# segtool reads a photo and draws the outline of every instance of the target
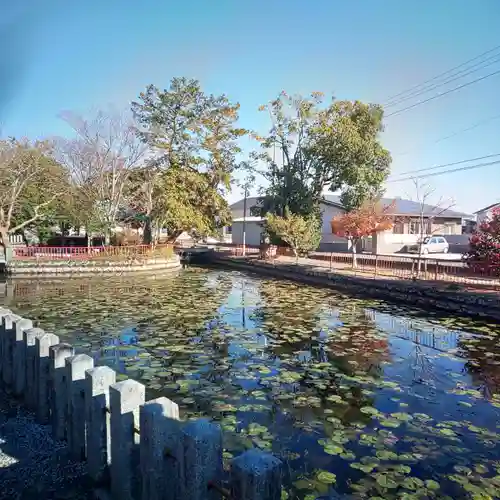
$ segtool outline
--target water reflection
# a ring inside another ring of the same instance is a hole
[[[500,402],[497,398],[500,358],[495,325],[487,325],[457,317],[450,318],[376,301],[360,300],[340,293],[233,272],[188,270],[175,277],[152,279],[116,279],[57,282],[11,283],[4,302],[17,312],[38,321],[42,327],[75,344],[80,352],[92,353],[97,364],[106,364],[146,384],[149,397],[167,396],[180,404],[184,419],[206,414],[220,422],[225,431],[226,458],[252,446],[271,451],[285,460],[287,485],[291,498],[313,498],[336,491],[354,493],[360,498],[395,498],[405,494],[433,498],[464,498],[465,491],[486,494],[496,486],[493,473],[500,467],[500,453],[496,445]]]

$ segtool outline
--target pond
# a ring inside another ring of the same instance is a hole
[[[496,498],[500,487],[500,351],[497,325],[387,304],[382,301],[361,299],[333,291],[231,271],[191,269],[174,276],[50,282],[14,282],[8,285],[4,304],[75,345],[79,351],[92,354],[97,364],[106,364],[148,386],[147,398],[166,396],[179,404],[183,419],[210,416],[223,426],[226,460],[251,446],[270,451],[285,462],[285,499],[339,498],[335,495],[372,499],[465,498],[481,499]]]

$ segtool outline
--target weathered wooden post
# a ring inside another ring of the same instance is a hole
[[[109,474],[108,468],[111,456],[110,439],[109,387],[116,382],[116,372],[107,366],[101,366],[86,371],[85,378],[85,398],[87,429],[87,459],[88,473],[92,480],[99,484],[107,482]]]
[[[38,376],[37,399],[36,416],[38,421],[43,424],[49,423],[50,413],[51,387],[49,350],[52,345],[59,344],[59,336],[49,333],[47,333],[35,339],[36,356],[35,361],[35,369]]]
[[[26,349],[24,341],[24,332],[34,327],[33,326],[32,321],[24,318],[21,318],[16,321],[14,326],[15,332],[15,337],[13,355],[13,391],[15,395],[19,397],[24,393],[26,385]]]
[[[220,427],[206,419],[201,419],[187,423],[183,430],[184,452],[184,477],[183,492],[181,498],[185,500],[220,500],[222,496],[218,487],[222,476],[223,465],[222,456],[222,433]]]
[[[112,497],[122,500],[131,500],[139,498],[140,490],[140,485],[137,477],[139,452],[137,448],[139,429],[139,408],[145,401],[145,385],[129,379],[110,386],[110,405],[111,417],[110,421],[111,433],[111,491]]]
[[[51,392],[50,402],[51,406],[51,420],[53,437],[58,440],[67,439],[68,407],[68,385],[66,379],[66,369],[65,360],[74,355],[74,348],[69,344],[62,343],[49,348]]]
[[[140,409],[140,427],[141,431],[140,448],[140,463],[142,483],[142,498],[150,500],[174,500],[182,498],[183,470],[184,465],[183,440],[179,418],[179,406],[167,398],[162,397],[146,402]]]
[[[231,470],[231,497],[240,500],[281,500],[282,478],[282,462],[273,455],[256,450],[249,450],[236,458],[232,461]]]
[[[86,437],[85,387],[85,374],[86,370],[93,368],[93,360],[90,356],[83,354],[79,354],[65,359],[66,371],[67,395],[68,412],[67,427],[68,447],[71,454],[76,460],[84,461],[86,457]]]
[[[36,339],[42,337],[45,333],[45,331],[39,328],[32,328],[23,332],[23,338],[25,346],[26,373],[25,384],[25,401],[27,406],[35,411],[37,407],[38,385],[38,374],[36,368]]]

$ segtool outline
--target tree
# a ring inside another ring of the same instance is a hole
[[[341,191],[343,203],[348,210],[361,206],[366,200],[376,198],[381,194],[382,184],[389,174],[391,156],[379,143],[379,134],[383,128],[382,122],[383,112],[381,106],[353,101],[332,101],[327,107],[323,109],[324,95],[315,91],[310,98],[292,97],[283,92],[277,98],[259,109],[269,113],[272,125],[270,132],[264,138],[254,135],[261,143],[263,151],[256,156],[267,166],[261,173],[269,181],[269,188],[261,201],[263,214],[270,212],[283,216],[286,210],[298,214],[319,216],[319,206],[324,190]]]
[[[481,223],[478,229],[470,238],[470,248],[465,257],[467,263],[474,271],[487,275],[500,276],[500,208],[495,208],[492,213],[492,216]]]
[[[177,167],[172,167],[162,173],[158,180],[157,187],[153,195],[154,203],[152,216],[159,226],[168,228],[171,241],[177,238],[183,231],[187,231],[196,239],[216,234],[218,230],[231,223],[231,214],[227,202],[220,192],[212,187],[210,178],[207,174]]]
[[[0,233],[3,245],[8,247],[9,243],[8,235],[26,228],[32,228],[36,223],[47,222],[57,214],[57,209],[67,198],[69,194],[69,176],[67,170],[54,160],[52,156],[52,143],[41,141],[31,143],[27,140],[8,139],[0,141]]]
[[[297,260],[300,254],[306,254],[310,251],[314,250],[318,247],[321,237],[321,228],[317,218],[312,215],[308,216],[303,216],[289,213],[285,213],[285,217],[278,216],[273,214],[268,214],[266,222],[266,228],[280,238],[291,247]]]
[[[442,231],[445,228],[436,223],[436,219],[443,216],[446,211],[452,208],[455,204],[453,200],[447,200],[442,197],[439,198],[436,204],[431,204],[431,198],[434,196],[435,190],[430,184],[421,182],[417,177],[413,181],[415,189],[415,197],[419,207],[419,211],[416,217],[407,218],[406,220],[414,229],[414,234],[418,234],[418,255],[417,260],[413,262],[413,272],[415,272],[415,265],[417,278],[421,269],[422,256],[424,253],[424,247],[423,245],[425,238]]]
[[[157,218],[165,220],[171,240],[175,240],[183,231],[190,231],[195,228],[210,232],[216,230],[219,220],[226,219],[227,206],[222,197],[229,189],[232,174],[237,166],[235,158],[240,151],[238,139],[246,134],[246,130],[237,127],[239,104],[234,104],[224,95],[217,96],[204,94],[198,81],[184,78],[173,78],[168,89],[162,91],[150,84],[136,102],[132,103],[132,109],[140,125],[138,136],[154,150],[154,160],[146,165],[147,172],[144,190],[148,199],[155,198],[151,194],[158,189],[171,187],[181,180],[186,180],[188,184],[180,190],[192,189],[190,193],[174,193],[165,191],[157,208]],[[214,201],[211,206],[205,203],[200,195],[204,190],[207,199]],[[151,212],[156,210],[150,205]],[[169,169],[175,170],[169,175]],[[173,217],[176,212],[179,218]],[[188,205],[183,208],[184,201]]]
[[[74,139],[65,140],[61,139],[59,151],[60,157],[70,170],[72,179],[78,192],[77,199],[81,205],[81,214],[82,222],[88,233],[96,230],[104,234],[106,243],[109,244],[111,233],[116,224],[117,217],[124,204],[124,191],[132,171],[142,164],[147,149],[137,137],[135,125],[124,115],[99,111],[92,119],[86,119],[72,113],[64,113],[63,117],[77,135]]]
[[[369,201],[359,208],[352,210],[332,219],[331,224],[332,233],[348,239],[351,247],[353,258],[352,263],[353,267],[357,267],[356,251],[359,241],[363,238],[391,228],[393,224],[394,220],[393,210],[395,205],[394,203],[384,206],[379,202],[373,201]]]

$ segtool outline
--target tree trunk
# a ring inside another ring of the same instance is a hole
[[[351,244],[352,260],[352,266],[353,268],[357,268],[357,241],[355,240],[351,240]]]
[[[182,231],[174,231],[173,233],[169,233],[167,239],[167,243],[174,243],[177,239],[182,233]]]
[[[147,216],[144,226],[143,233],[143,243],[146,245],[151,245],[152,243],[153,238],[151,222],[151,217]]]

